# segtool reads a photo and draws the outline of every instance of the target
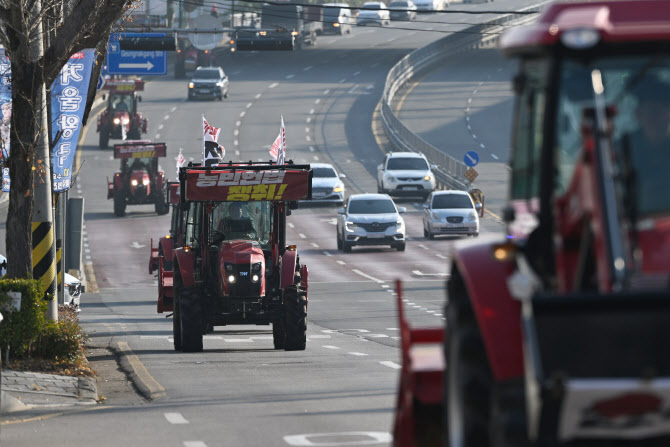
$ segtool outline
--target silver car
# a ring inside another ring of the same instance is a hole
[[[467,191],[451,190],[444,191],[436,191],[431,194],[424,205],[423,221],[424,237],[434,239],[435,235],[447,234],[450,235],[464,235],[477,236],[479,233],[479,218],[474,203]]]
[[[337,230],[337,248],[346,253],[351,252],[353,245],[389,245],[399,251],[404,251],[406,244],[406,233],[404,220],[398,213],[405,213],[405,208],[396,206],[391,197],[385,194],[357,194],[349,196],[346,207],[338,209]]]
[[[390,24],[390,13],[385,3],[383,2],[365,2],[357,13],[357,25],[366,25],[369,23],[377,23],[380,27]]]
[[[332,165],[324,163],[311,163],[313,173],[312,184],[312,198],[311,202],[324,203],[334,203],[341,206],[344,202],[345,192],[345,187],[342,180],[346,176],[343,174],[338,174]]]

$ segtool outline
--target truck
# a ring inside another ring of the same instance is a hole
[[[110,139],[139,140],[142,134],[147,133],[147,121],[137,109],[138,104],[142,99],[138,92],[144,90],[144,83],[142,79],[107,79],[103,87],[109,94],[102,94],[102,99],[106,101],[106,106],[102,113],[98,116],[96,129],[99,134],[99,146],[102,150],[107,148]]]
[[[191,163],[179,169],[180,205],[183,218],[179,245],[173,249],[173,326],[175,351],[203,352],[203,336],[217,326],[236,325],[272,325],[274,349],[301,351],[306,347],[308,291],[308,268],[300,260],[296,245],[286,243],[287,218],[300,200],[311,198],[312,171],[309,165],[297,165],[289,161],[285,166],[272,163],[229,163],[206,167]]]
[[[159,169],[158,158],[166,156],[166,143],[154,143],[148,140],[130,140],[123,144],[114,145],[114,158],[120,160],[120,170],[115,173],[111,180],[107,177],[107,199],[114,201],[114,214],[118,217],[124,217],[127,205],[134,205],[153,204],[158,215],[163,215],[169,213],[169,206],[166,200],[166,189],[167,183],[164,172]]]
[[[323,30],[323,12],[321,6],[306,6],[291,4],[263,3],[261,13],[261,28],[241,28],[236,30],[233,40],[234,44],[233,48],[237,51],[254,50],[288,50],[301,49],[306,45],[316,46],[317,35],[321,34]]]
[[[670,326],[669,259],[670,215],[666,152],[658,148],[669,147],[670,97],[670,11],[665,0],[551,2],[533,24],[510,28],[499,39],[503,54],[520,60],[512,83],[515,97],[508,205],[504,212],[505,234],[457,243],[450,264],[443,341],[442,403],[434,412],[442,413],[441,436],[430,440],[435,445],[467,447],[522,446],[656,446],[670,443],[670,426],[666,423],[670,402],[670,365],[667,354]],[[414,423],[399,424],[396,416],[396,446],[420,445]],[[413,387],[399,387],[398,409],[405,410],[405,421],[416,422],[421,414],[405,404]],[[423,378],[411,365],[407,369],[418,382]]]

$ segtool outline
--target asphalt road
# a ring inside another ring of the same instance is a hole
[[[156,313],[156,279],[148,274],[149,240],[169,230],[169,216],[156,216],[152,206],[128,206],[126,218],[114,218],[112,201],[106,200],[107,181],[118,167],[110,150],[99,150],[94,124],[88,126],[80,151],[81,168],[72,194],[85,197],[85,262],[91,266],[99,292],[84,294],[80,319],[94,346],[128,346],[150,379],[158,398],[138,405],[111,401],[93,410],[2,427],[2,443],[11,446],[98,445],[186,446],[389,445],[399,366],[398,328],[393,280],[405,280],[406,304],[412,324],[428,326],[443,325],[444,282],[454,239],[427,241],[422,236],[420,203],[404,201],[409,239],[405,253],[383,248],[358,248],[346,255],[335,250],[335,208],[301,208],[291,216],[288,241],[297,245],[302,261],[310,270],[307,349],[303,352],[273,351],[270,326],[223,326],[204,338],[204,353],[175,353],[172,346],[171,319]],[[455,30],[466,26],[461,23],[482,20],[482,16],[452,14],[420,16],[424,23],[402,24],[411,31],[388,28],[355,28],[351,36],[322,36],[316,47],[293,53],[249,53],[224,58],[223,65],[231,81],[230,97],[222,102],[186,102],[186,81],[155,77],[146,87],[140,107],[149,120],[149,139],[168,142],[168,156],[160,163],[170,179],[175,179],[175,158],[181,147],[188,160],[201,160],[201,114],[213,125],[224,129],[219,141],[226,149],[226,160],[268,160],[268,148],[278,133],[280,115],[287,125],[288,158],[300,162],[323,161],[333,163],[345,174],[348,193],[376,191],[375,170],[382,157],[370,125],[389,68],[406,53],[442,35],[427,28]],[[482,233],[499,231],[500,225],[493,219],[483,219]],[[495,2],[496,10],[522,2]],[[444,121],[439,112],[427,115],[437,123]],[[464,5],[470,9],[490,8],[490,4]]]

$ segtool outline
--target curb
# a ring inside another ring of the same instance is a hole
[[[116,356],[121,369],[126,375],[141,396],[150,401],[166,396],[166,391],[148,372],[142,363],[126,342],[117,342],[109,347]]]

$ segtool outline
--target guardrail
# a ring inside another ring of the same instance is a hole
[[[464,175],[468,168],[464,163],[444,153],[407,128],[393,112],[391,106],[395,95],[411,78],[431,69],[440,63],[447,57],[461,52],[495,45],[504,27],[513,24],[520,24],[533,20],[535,15],[511,13],[472,27],[465,32],[451,34],[428,45],[411,52],[392,67],[387,76],[381,104],[381,117],[386,134],[398,150],[420,152],[424,154],[431,164],[437,164],[436,181],[451,189],[468,189],[471,182]],[[538,9],[536,5],[520,10],[520,12]]]

